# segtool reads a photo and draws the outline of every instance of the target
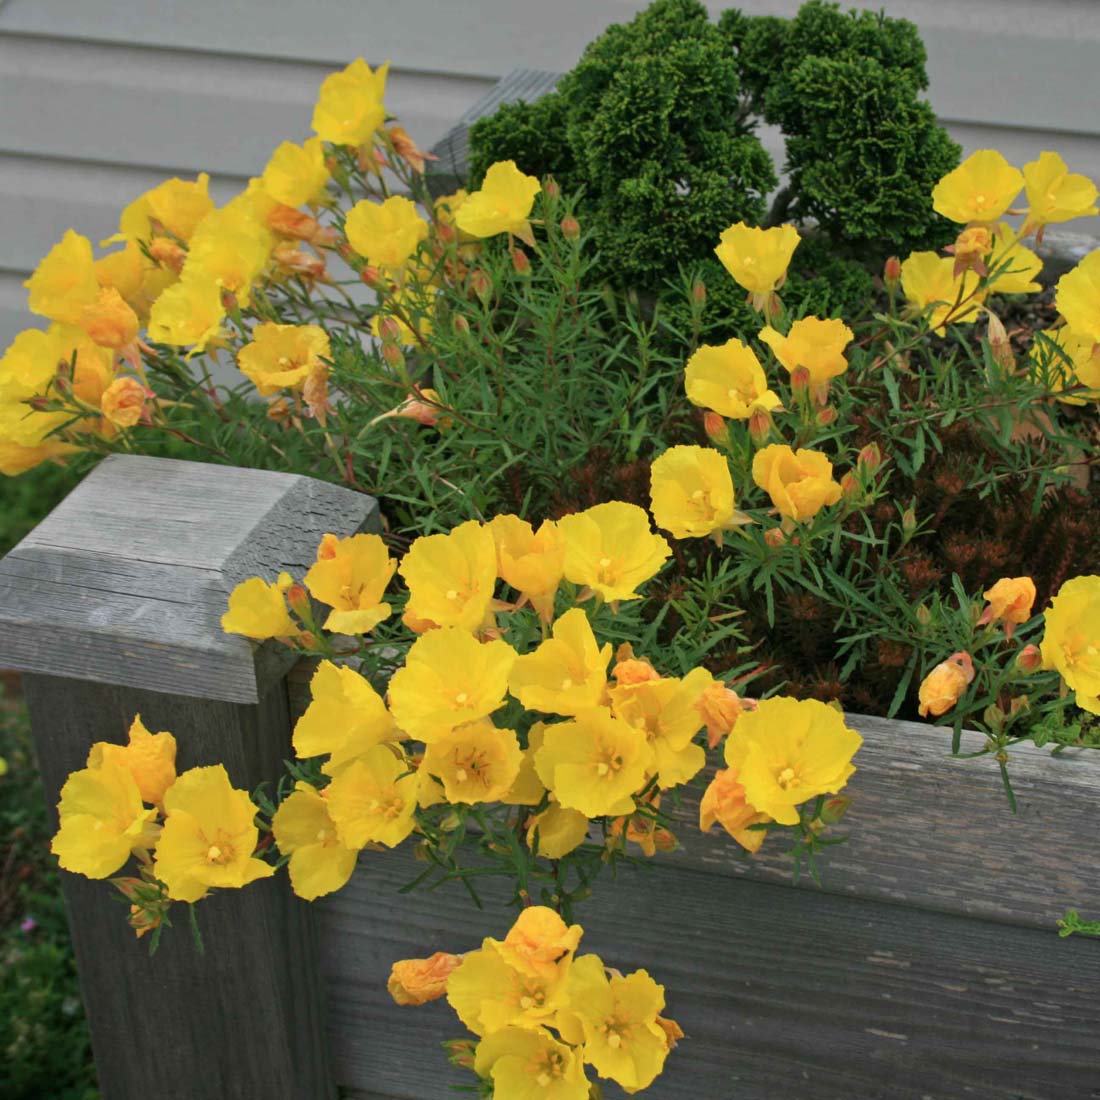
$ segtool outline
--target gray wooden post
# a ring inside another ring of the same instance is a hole
[[[326,530],[343,536],[378,523],[374,499],[304,477],[144,457],[109,457],[0,564],[0,667],[21,670],[48,804],[53,808],[67,774],[81,767],[94,740],[123,741],[135,712],[154,730],[169,729],[178,739],[178,767],[224,762],[234,785],[248,789],[279,776],[290,751],[286,674],[293,661],[290,651],[223,634],[219,622],[232,586],[253,574],[272,579],[284,568],[301,577]],[[196,907],[206,953],[199,954],[184,920],[166,933],[154,958],[126,925],[125,910],[105,884],[63,873],[74,944],[104,1100],[256,1100],[324,1100],[335,1095],[326,1043],[323,998],[311,912],[290,893],[284,876],[214,895]]]

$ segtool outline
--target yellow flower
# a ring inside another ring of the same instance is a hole
[[[703,768],[706,758],[702,746],[694,743],[694,737],[705,724],[699,706],[703,693],[714,682],[711,674],[703,668],[695,668],[682,679],[669,677],[616,686],[610,689],[611,710],[615,717],[644,732],[654,755],[653,771],[657,774],[659,788],[666,789],[688,782]]]
[[[209,175],[201,172],[195,181],[187,181],[176,178],[167,180],[140,196],[124,209],[121,216],[119,234],[103,242],[107,244],[119,240],[147,242],[163,230],[187,244],[198,225],[215,207],[209,196]]]
[[[943,715],[955,705],[975,676],[972,659],[967,652],[958,652],[933,668],[921,682],[918,693],[919,701],[918,713],[923,717]]]
[[[0,402],[20,402],[47,392],[56,379],[63,354],[56,327],[47,332],[36,329],[28,329],[19,333],[0,359]]]
[[[96,299],[85,306],[78,319],[79,326],[96,345],[118,350],[133,344],[137,338],[140,325],[137,315],[115,288],[103,288],[98,291]]]
[[[552,626],[552,636],[541,643],[533,653],[519,656],[514,665],[509,683],[510,692],[529,710],[569,716],[575,715],[600,703],[606,686],[606,671],[612,655],[612,645],[599,646],[584,609],[573,608],[562,615]]]
[[[197,270],[190,270],[177,282],[166,289],[152,305],[148,327],[148,337],[151,341],[177,346],[193,347],[197,353],[219,336],[225,313],[220,286],[214,279]]]
[[[339,839],[346,847],[358,849],[369,843],[378,843],[394,848],[409,835],[414,827],[417,802],[417,775],[390,745],[377,745],[367,749],[340,771],[326,789],[329,814],[336,827]]]
[[[487,720],[480,720],[455,729],[428,744],[421,769],[441,782],[448,802],[472,804],[499,801],[508,793],[517,778],[523,754],[514,730],[499,729]]]
[[[1040,229],[1047,224],[1067,221],[1079,217],[1097,214],[1098,187],[1084,175],[1070,173],[1062,157],[1055,153],[1043,151],[1037,160],[1024,164],[1023,175],[1029,209],[1020,235],[1023,236]]]
[[[289,578],[284,575],[276,583],[268,583],[257,577],[251,578],[237,585],[229,596],[227,612],[220,618],[223,631],[261,640],[280,637],[295,637],[299,632],[299,627],[289,613],[284,593],[289,586]]]
[[[278,202],[291,207],[296,207],[323,199],[330,174],[326,164],[321,138],[308,138],[301,146],[289,141],[282,142],[274,151],[262,175],[262,182],[265,192]]]
[[[1002,223],[995,232],[993,239],[993,249],[987,260],[990,277],[986,288],[988,292],[1011,294],[1031,293],[1043,289],[1035,279],[1043,267],[1043,262],[1037,254],[1021,244],[1016,234],[1009,225]]]
[[[1033,365],[1031,373],[1035,380],[1058,394],[1058,400],[1068,404],[1085,405],[1090,400],[1100,399],[1100,345],[1095,338],[1063,326],[1059,328],[1043,330],[1033,344],[1029,356]],[[1062,393],[1067,389],[1073,389],[1071,393]]]
[[[197,902],[210,888],[241,888],[258,879],[274,875],[275,867],[253,856],[258,839],[258,830],[254,822],[257,810],[246,791],[234,789],[223,765],[194,768],[183,774],[167,791],[164,801],[166,818],[155,852],[154,874],[165,884],[169,897],[175,900]]]
[[[535,755],[541,746],[545,723],[539,721],[532,724],[527,734],[527,746],[523,751],[519,770],[511,788],[500,800],[510,805],[519,805],[536,806],[541,802],[546,791],[538,777],[535,765]]]
[[[1015,626],[1025,623],[1030,619],[1036,595],[1036,588],[1032,578],[1026,577],[1002,578],[982,594],[989,603],[976,625],[984,625],[995,622],[1004,622],[1006,638],[1011,638]]]
[[[60,826],[50,847],[63,869],[97,879],[111,876],[127,862],[133,848],[147,844],[147,826],[156,820],[156,811],[144,808],[138,786],[129,768],[116,761],[106,761],[100,766],[73,772],[63,786],[58,807]]]
[[[544,1028],[508,1027],[488,1034],[477,1044],[473,1068],[480,1078],[492,1081],[494,1100],[589,1100],[590,1089],[580,1052],[558,1041]]]
[[[768,325],[759,333],[760,339],[770,347],[781,364],[791,373],[800,367],[808,371],[810,384],[819,385],[845,372],[848,366],[844,353],[854,334],[841,320],[806,317],[793,322],[786,337]]]
[[[547,808],[529,819],[526,830],[528,846],[533,848],[537,845],[537,854],[550,859],[561,859],[581,845],[588,838],[589,820],[586,815],[576,810],[563,808],[552,799]]]
[[[386,988],[397,1005],[422,1005],[445,996],[449,977],[462,961],[460,956],[443,952],[437,952],[428,958],[401,960],[393,964]]]
[[[626,814],[634,811],[633,795],[643,788],[646,776],[653,768],[655,756],[644,732],[613,716],[607,708],[599,707],[582,712],[573,720],[547,727],[544,732],[543,744],[535,759],[538,776],[562,807],[579,811],[588,817]]]
[[[1077,706],[1094,714],[1100,714],[1100,576],[1088,575],[1071,578],[1062,585],[1045,614],[1045,632],[1040,646],[1044,669],[1058,669],[1067,685],[1076,693]]]
[[[350,878],[356,866],[357,850],[341,843],[329,812],[328,801],[322,792],[301,781],[296,784],[294,792],[280,805],[272,820],[272,829],[277,846],[282,854],[289,856],[288,871],[292,888],[298,896],[310,901],[341,889]]]
[[[142,419],[148,394],[144,386],[133,377],[119,377],[102,394],[100,404],[103,415],[114,426],[126,429],[135,426]]]
[[[392,272],[399,272],[416,254],[419,245],[428,235],[428,223],[418,212],[414,203],[403,196],[392,196],[380,204],[366,199],[359,201],[348,213],[345,224],[345,231],[351,247],[371,265]]]
[[[973,322],[977,317],[984,292],[978,293],[979,280],[976,273],[968,269],[959,276],[954,275],[955,262],[952,258],[929,251],[912,253],[901,265],[901,282],[904,295],[916,313],[923,313],[932,308],[927,322],[932,329],[938,329],[948,321],[955,324]]]
[[[1024,185],[1024,176],[1018,169],[1010,165],[999,152],[992,150],[978,150],[955,169],[943,177],[932,191],[933,209],[953,222],[966,224],[972,222],[994,223],[1005,214]]]
[[[55,439],[49,439],[34,445],[26,445],[4,439],[0,429],[0,475],[14,477],[31,469],[46,461],[63,458],[81,450],[78,446]]]
[[[717,535],[737,523],[733,483],[726,458],[716,449],[681,444],[668,449],[651,464],[651,510],[657,525],[678,539]]]
[[[222,208],[207,215],[194,232],[181,278],[185,283],[190,275],[212,280],[223,290],[232,293],[243,308],[249,306],[252,288],[266,266],[274,245],[274,236],[266,227],[253,208],[255,196],[247,192]]]
[[[569,1009],[583,1029],[583,1057],[600,1076],[612,1079],[630,1093],[648,1087],[661,1072],[669,1049],[669,1040],[658,1019],[665,1002],[664,989],[643,969],[626,976],[609,976],[601,960],[596,955],[585,955],[575,961],[568,980]]]
[[[443,627],[420,636],[410,649],[404,666],[395,673],[389,684],[389,701],[395,721],[409,736],[429,744],[456,727],[488,716],[504,704],[509,676],[517,654],[507,643],[497,640],[482,643],[463,629]]]
[[[740,339],[733,338],[721,346],[702,345],[688,360],[685,371],[685,389],[689,400],[695,405],[734,419],[747,419],[757,410],[769,412],[779,407],[779,397],[768,388],[766,376],[754,351]]]
[[[783,285],[792,256],[800,241],[797,229],[789,224],[766,229],[749,226],[740,221],[726,229],[714,251],[720,261],[737,283],[750,292],[755,308],[762,309],[769,298]]]
[[[668,542],[651,531],[649,520],[644,510],[635,505],[619,501],[612,501],[560,518],[558,527],[566,542],[564,573],[567,580],[589,587],[608,602],[640,598],[636,589],[654,576],[671,553]]]
[[[761,700],[756,709],[741,715],[725,746],[725,761],[736,773],[748,803],[782,824],[793,825],[799,822],[797,806],[822,794],[839,792],[856,769],[849,763],[862,743],[860,735],[846,727],[843,714],[822,702],[779,697]]]
[[[391,614],[391,606],[382,599],[396,568],[381,537],[374,534],[360,534],[341,539],[325,533],[318,550],[316,562],[305,575],[304,583],[315,598],[333,608],[324,624],[325,629],[353,634],[367,633]]]
[[[312,128],[321,140],[341,145],[360,146],[368,142],[385,121],[386,111],[383,102],[389,62],[372,71],[362,58],[357,58],[341,72],[330,74],[322,83],[312,119]]]
[[[528,522],[514,515],[500,515],[491,520],[488,526],[493,536],[497,552],[497,569],[502,579],[527,599],[545,621],[552,620],[555,596],[563,576],[565,555],[565,541],[556,524],[549,520],[543,521],[536,533]]]
[[[553,979],[561,974],[563,967],[568,966],[583,934],[583,929],[577,924],[567,926],[559,914],[549,907],[533,905],[523,909],[502,942],[493,941],[505,961],[520,971]]]
[[[33,312],[66,324],[78,324],[86,308],[95,304],[98,299],[100,288],[95,276],[91,245],[87,238],[70,229],[40,262],[32,275],[22,284],[29,289],[28,307]]]
[[[402,561],[399,572],[409,588],[408,610],[417,618],[470,631],[481,629],[489,612],[495,586],[497,554],[492,532],[474,519],[460,525],[447,534],[421,536],[414,541]]]
[[[1072,330],[1095,341],[1100,343],[1100,248],[1086,255],[1075,267],[1060,278],[1057,285],[1055,305]]]
[[[255,326],[251,333],[252,339],[240,349],[237,355],[238,367],[253,382],[261,396],[268,396],[282,389],[300,389],[310,374],[328,369],[325,361],[331,354],[329,338],[326,332],[317,325],[281,324],[266,322]]]
[[[165,792],[176,781],[176,740],[170,732],[151,733],[144,725],[139,715],[134,718],[129,731],[128,744],[124,746],[105,742],[97,742],[91,747],[87,760],[87,768],[97,768],[109,765],[119,765],[128,769],[133,777],[144,802],[159,805],[163,802]]]
[[[700,803],[699,827],[702,832],[708,832],[717,821],[734,840],[748,851],[754,853],[759,850],[766,837],[766,830],[750,828],[754,825],[766,823],[772,820],[767,814],[760,813],[746,801],[745,792],[734,769],[719,769],[704,793]]]
[[[311,680],[311,702],[296,724],[293,733],[293,744],[296,755],[303,759],[328,754],[330,758],[323,770],[330,775],[375,746],[400,737],[382,698],[367,679],[353,669],[326,661],[320,663]]]
[[[833,467],[827,456],[811,449],[793,450],[785,444],[772,444],[758,451],[754,458],[752,472],[754,482],[769,494],[773,504],[781,515],[797,521],[811,519],[824,507],[834,504],[841,498],[841,486],[833,478]]]
[[[454,223],[458,229],[476,238],[485,238],[501,233],[513,234],[528,243],[532,243],[532,234],[529,219],[536,195],[542,190],[537,178],[523,174],[512,160],[492,164],[486,173],[480,189],[468,195],[453,213]]]

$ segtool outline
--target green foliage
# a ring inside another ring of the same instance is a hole
[[[518,102],[503,105],[496,113],[479,120],[471,127],[469,143],[470,159],[468,167],[470,187],[479,187],[489,166],[499,160],[513,160],[521,171],[541,179],[551,175],[567,190],[575,189],[577,178],[577,169],[570,147],[560,136],[564,135],[566,122],[566,103],[559,93],[551,93],[532,103]]]
[[[0,555],[4,554],[30,531],[75,485],[87,470],[87,463],[73,462],[66,466],[44,464],[16,478],[0,477]]]

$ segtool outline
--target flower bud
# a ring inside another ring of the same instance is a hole
[[[893,291],[897,286],[900,280],[901,274],[901,260],[896,256],[891,256],[885,262],[883,274],[883,281],[889,291]]]
[[[491,277],[484,269],[479,268],[472,270],[469,276],[469,286],[483,303],[488,302],[492,296],[493,288]]]
[[[911,504],[902,514],[902,526],[903,532],[907,538],[912,536],[915,532],[917,527],[917,521],[914,508]]]
[[[543,191],[549,199],[556,200],[560,197],[560,186],[554,177],[548,176],[543,183]]]
[[[470,330],[470,325],[468,320],[463,314],[456,314],[453,318],[452,324],[453,330],[456,335],[464,336],[469,334]]]
[[[932,620],[932,613],[930,608],[926,604],[922,603],[916,608],[915,615],[918,622],[923,626],[928,626]]]
[[[765,531],[764,536],[765,541],[768,546],[774,549],[784,545],[787,540],[786,534],[778,526]]]
[[[819,816],[821,821],[827,825],[835,824],[841,821],[849,809],[852,799],[848,796],[839,795],[828,799],[823,806]]]
[[[291,609],[300,617],[304,619],[310,619],[312,610],[309,594],[302,584],[294,583],[287,589],[286,594],[287,601]]]
[[[320,644],[318,639],[314,633],[309,631],[301,631],[297,637],[298,644],[308,651],[314,651],[318,649]]]
[[[922,717],[943,715],[955,705],[975,677],[975,669],[969,652],[961,651],[955,653],[932,669],[920,684],[918,713]]]
[[[368,265],[361,270],[360,275],[360,280],[369,287],[374,288],[381,288],[384,284],[384,279],[380,269]]]
[[[673,852],[679,848],[679,842],[673,833],[664,827],[655,827],[653,834],[653,842],[656,850],[665,853]]]
[[[703,420],[704,429],[709,439],[717,445],[723,447],[728,446],[729,441],[728,428],[725,420],[720,414],[708,410],[704,415]]]
[[[560,225],[561,231],[564,237],[569,240],[574,240],[579,238],[581,230],[580,224],[576,218],[571,215],[566,215],[561,221]]]
[[[1012,351],[1011,343],[1003,323],[995,314],[987,311],[988,321],[988,339],[992,356],[995,362],[1007,371],[1015,369],[1015,358]]]
[[[883,460],[881,451],[877,443],[872,442],[861,449],[857,459],[857,469],[864,473],[871,474],[878,470]]]
[[[766,442],[772,431],[773,425],[770,414],[764,409],[757,407],[752,410],[748,422],[748,431],[753,443],[760,447]]]
[[[448,1040],[442,1044],[447,1052],[447,1058],[450,1064],[457,1068],[473,1070],[477,1041],[472,1039]]]
[[[811,378],[809,370],[803,366],[798,366],[791,372],[790,381],[792,392],[797,395],[805,394],[809,386]]]
[[[513,267],[517,275],[522,276],[528,276],[531,272],[531,265],[530,260],[526,253],[522,249],[517,247],[512,251],[512,259]]]
[[[858,478],[853,472],[849,471],[843,475],[840,481],[841,490],[843,499],[851,503],[857,501],[862,495],[863,491],[862,486]]]
[[[701,278],[697,278],[692,282],[691,293],[692,300],[696,305],[701,306],[705,304],[707,299],[707,290],[705,282]]]
[[[1042,658],[1040,648],[1033,644],[1028,644],[1021,649],[1016,658],[1016,662],[1021,671],[1030,674],[1041,668],[1042,664]]]
[[[398,344],[388,341],[384,341],[381,350],[382,356],[387,365],[395,370],[401,370],[404,366],[406,361],[404,353]]]
[[[838,413],[836,408],[832,406],[827,406],[819,409],[816,415],[816,421],[819,426],[826,427],[837,421]]]

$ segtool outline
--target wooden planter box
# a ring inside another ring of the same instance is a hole
[[[782,1096],[845,1100],[1085,1100],[1100,1096],[1100,942],[1058,937],[1054,922],[1069,905],[1100,913],[1100,857],[1096,843],[1100,764],[1096,755],[1015,750],[1011,767],[1021,812],[1010,814],[992,761],[951,759],[947,734],[932,727],[852,715],[849,723],[866,738],[850,788],[849,840],[822,860],[823,886],[792,881],[790,864],[774,849],[748,859],[731,842],[684,825],[681,851],[599,886],[580,912],[587,946],[622,968],[647,967],[668,989],[669,1008],[688,1034],[650,1094],[663,1100],[770,1100]],[[344,535],[377,523],[373,500],[304,477],[150,458],[108,457],[0,566],[0,666],[22,670],[49,806],[95,740],[120,740],[136,710],[152,729],[171,729],[178,737],[180,768],[224,761],[236,786],[249,788],[279,775],[304,685],[282,652],[222,634],[218,620],[230,588],[246,576],[305,571],[325,530]],[[420,866],[403,851],[365,854],[348,888],[311,906],[292,897],[285,876],[212,897],[197,907],[207,950],[199,955],[185,927],[174,928],[151,960],[103,884],[62,874],[104,1100],[324,1100],[339,1086],[358,1099],[435,1100],[473,1078],[447,1066],[438,1043],[463,1031],[446,1004],[398,1009],[388,998],[384,982],[394,959],[441,949],[463,951],[508,928],[511,912],[490,904],[479,913],[461,888],[398,894]]]

